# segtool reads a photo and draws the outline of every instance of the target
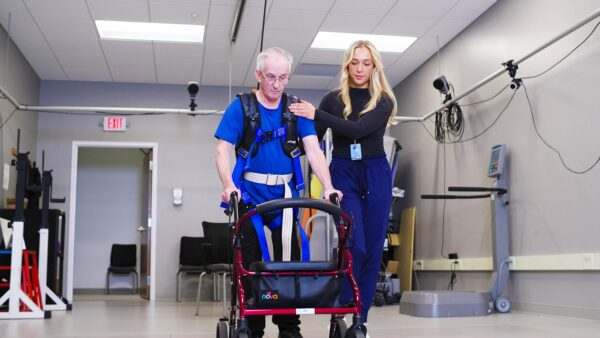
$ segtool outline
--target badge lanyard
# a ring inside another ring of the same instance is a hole
[[[354,140],[354,143],[350,145],[350,151],[351,159],[354,160],[360,160],[362,159],[361,144],[357,143],[356,144],[356,140]]]

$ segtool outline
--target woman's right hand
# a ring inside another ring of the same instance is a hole
[[[304,101],[299,101],[301,102],[290,104],[289,109],[293,114],[297,116],[306,118],[310,120],[314,120],[315,116],[315,108],[310,102]]]

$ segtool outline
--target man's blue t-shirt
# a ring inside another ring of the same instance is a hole
[[[258,150],[256,156],[251,158],[249,156],[250,165],[247,171],[265,174],[288,174],[293,173],[293,168],[292,159],[285,154],[282,147],[280,138],[258,145]],[[214,135],[217,138],[228,142],[234,145],[238,145],[242,138],[243,134],[244,117],[240,99],[234,99],[227,108],[221,121]],[[284,189],[283,185],[268,186],[263,184],[258,184],[246,181],[242,179],[242,183],[245,189],[248,193],[253,203],[258,204],[271,200],[284,197]],[[281,119],[281,112],[282,100],[277,109],[268,109],[259,103],[261,126],[262,131],[274,130],[282,126]],[[297,131],[300,139],[310,135],[316,135],[316,132],[313,121],[300,117],[297,120]],[[297,198],[298,194],[293,180],[288,184],[292,189],[293,196]]]

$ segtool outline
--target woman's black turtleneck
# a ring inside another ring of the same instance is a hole
[[[332,129],[334,149],[332,155],[335,157],[350,158],[350,145],[356,142],[361,144],[362,158],[367,158],[385,155],[383,143],[383,138],[393,105],[391,99],[383,95],[373,110],[368,111],[359,117],[358,113],[366,106],[370,99],[369,88],[350,88],[349,92],[352,106],[352,111],[347,120],[343,116],[344,105],[338,90],[329,92],[322,100],[315,114],[315,123],[320,140],[328,127]]]

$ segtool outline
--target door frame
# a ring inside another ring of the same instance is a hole
[[[76,201],[78,165],[78,154],[79,148],[151,148],[153,153],[153,160],[151,202],[151,208],[152,208],[150,225],[151,229],[151,248],[150,253],[151,257],[150,286],[150,301],[154,301],[156,292],[156,247],[157,225],[157,183],[158,143],[152,142],[122,142],[100,141],[72,141],[71,169],[71,176],[68,225],[67,232],[67,243],[62,245],[66,248],[67,258],[66,298],[71,304],[73,300],[74,253],[74,247],[76,223]]]

